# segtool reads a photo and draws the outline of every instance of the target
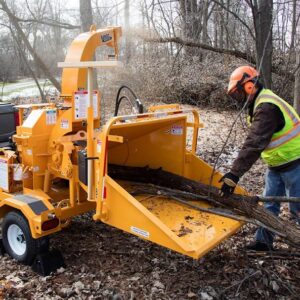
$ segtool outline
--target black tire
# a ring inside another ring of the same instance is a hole
[[[37,239],[32,238],[30,228],[28,223],[26,219],[22,213],[15,211],[10,211],[4,218],[2,225],[2,235],[3,245],[6,251],[10,256],[18,261],[27,265],[31,265],[33,261],[37,254],[48,251],[49,245],[49,238],[45,237]],[[17,248],[20,244],[23,248],[18,252],[16,246],[10,244],[10,242],[14,243],[14,235],[10,233],[14,230],[19,230],[19,233],[23,233],[15,237],[18,242],[14,244],[17,245]]]

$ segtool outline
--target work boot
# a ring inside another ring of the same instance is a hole
[[[257,241],[254,242],[246,246],[247,251],[248,250],[257,251],[274,251],[274,249],[272,245],[269,245],[265,243]]]

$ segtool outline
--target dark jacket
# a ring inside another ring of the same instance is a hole
[[[258,106],[253,115],[253,110],[254,100],[251,107],[250,105],[249,109],[249,114],[252,120],[250,131],[237,157],[233,163],[231,170],[232,173],[237,176],[240,177],[244,175],[258,159],[263,151],[269,144],[274,133],[280,131],[285,125],[284,117],[282,113],[279,108],[275,105],[270,103],[263,103]],[[291,168],[300,162],[297,160],[278,167],[272,168],[273,170],[283,171]]]

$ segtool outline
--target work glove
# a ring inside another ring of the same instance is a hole
[[[219,192],[219,195],[223,197],[227,197],[231,195],[232,195],[239,180],[239,177],[235,175],[230,172],[228,172],[218,181],[223,183],[223,184]]]

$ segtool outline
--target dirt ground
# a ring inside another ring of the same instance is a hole
[[[6,256],[1,258],[0,271],[0,298],[7,299],[152,299],[200,299],[204,300],[225,299],[300,299],[300,252],[291,250],[287,245],[277,242],[278,254],[256,254],[245,251],[244,246],[252,239],[255,227],[246,225],[239,232],[197,261],[148,242],[114,228],[93,221],[90,214],[73,219],[69,228],[51,238],[51,246],[62,251],[67,267],[60,269],[52,275],[44,278],[37,275],[29,267],[18,264]],[[215,162],[236,112],[219,112],[207,109],[200,109],[200,115],[206,126],[199,134],[198,155],[211,164]],[[228,170],[246,133],[239,122],[220,158],[218,166],[222,171]],[[261,193],[263,188],[263,179],[265,168],[259,161],[242,180],[241,184],[253,193]],[[286,209],[282,213],[287,214]]]

